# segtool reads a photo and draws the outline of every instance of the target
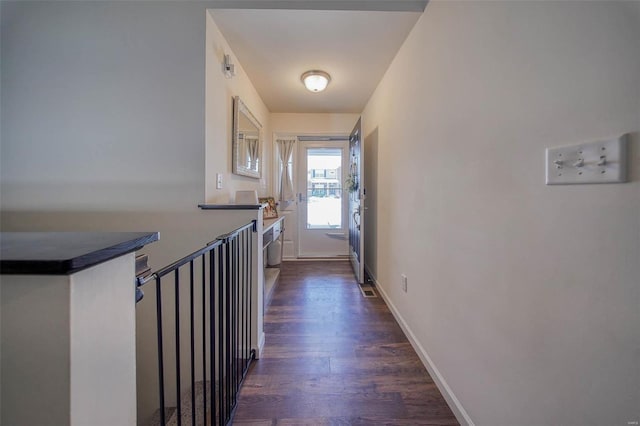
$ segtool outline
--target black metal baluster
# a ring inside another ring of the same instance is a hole
[[[246,258],[244,254],[246,247],[246,231],[243,231],[241,235],[242,235],[242,248],[241,252],[243,253],[241,265],[242,277],[242,282],[241,287],[242,291],[241,300],[242,305],[241,336],[241,345],[242,369],[243,375],[246,368],[246,318],[247,314],[246,310],[247,306],[247,296],[245,291],[246,289]]]
[[[202,287],[202,369],[203,385],[202,383],[203,391],[203,424],[206,424],[207,412],[207,391],[206,380],[207,376],[206,361],[206,299],[206,258],[205,254],[201,254],[202,270],[202,277],[201,281]],[[213,265],[210,264],[210,270],[213,270]]]
[[[189,264],[190,264],[190,348],[191,382],[191,404],[192,426],[195,426],[196,418],[195,388],[195,347],[194,312],[194,263],[192,259]]]
[[[240,270],[241,260],[239,255],[240,253],[241,239],[239,234],[236,240],[236,281],[235,285],[236,299],[236,343],[235,347],[236,357],[236,366],[235,370],[236,380],[236,386],[234,391],[236,403],[240,377],[239,373],[242,367],[240,363],[241,357],[241,349],[240,351],[242,322],[241,321],[241,310],[240,287],[241,280],[240,275]]]
[[[245,372],[248,368],[250,363],[249,357],[251,346],[250,323],[251,314],[251,310],[250,303],[253,296],[250,291],[251,277],[252,260],[251,253],[248,251],[251,243],[252,234],[248,229],[246,232],[246,245],[245,249],[246,263],[247,264],[246,271],[246,279],[245,284],[247,296],[246,304],[247,308],[246,325],[245,324],[246,332],[246,336],[245,355],[247,359],[247,364],[245,370]]]
[[[253,296],[252,292],[253,266],[252,250],[254,245],[252,231],[257,233],[257,221],[248,224],[227,235],[219,237],[216,241],[152,274],[148,280],[156,279],[156,300],[160,418],[162,424],[166,423],[166,408],[164,374],[164,359],[162,289],[162,277],[174,272],[175,332],[175,372],[177,407],[177,424],[182,426],[181,369],[180,272],[181,267],[189,263],[189,345],[192,425],[198,424],[196,404],[196,343],[195,318],[196,300],[195,265],[197,257],[201,257],[202,279],[202,331],[203,423],[226,425],[231,420],[237,405],[238,393],[255,353],[252,343]],[[207,376],[210,376],[210,387],[206,386]],[[207,295],[207,278],[209,282],[209,294]],[[216,284],[218,296],[216,301]],[[207,343],[207,332],[210,339]],[[207,252],[209,259],[207,268]],[[210,398],[206,397],[209,390]]]
[[[238,279],[236,288],[237,296],[237,342],[236,346],[237,360],[237,375],[239,378],[244,367],[243,354],[242,348],[244,339],[243,314],[243,302],[244,294],[242,286],[242,276],[243,260],[241,256],[238,256],[237,263],[237,273]],[[237,241],[238,247],[237,253],[240,254],[241,252],[243,238],[243,233],[239,233]]]
[[[156,279],[156,303],[157,325],[158,362],[159,378],[160,416],[162,426],[166,424],[165,414],[164,381],[163,343],[162,311],[161,281],[159,275]]]
[[[209,281],[210,285],[209,292],[210,297],[209,302],[209,314],[210,322],[209,326],[210,334],[210,349],[209,353],[211,374],[210,383],[211,402],[210,409],[210,415],[212,420],[212,424],[215,424],[216,398],[216,374],[215,359],[216,355],[215,320],[215,312],[216,308],[215,301],[215,264],[216,250],[219,251],[219,247],[210,252],[210,270]]]
[[[225,406],[224,399],[225,396],[224,377],[225,368],[224,370],[224,335],[223,331],[224,321],[224,303],[223,305],[224,297],[224,246],[222,246],[218,251],[218,282],[219,294],[217,310],[218,308],[218,337],[219,341],[218,366],[219,364],[218,375],[219,379],[218,386],[218,399],[219,425],[224,425]]]
[[[235,371],[236,377],[236,387],[234,391],[236,403],[237,405],[237,399],[241,373],[242,369],[241,358],[242,360],[242,350],[241,352],[242,337],[241,330],[242,332],[241,285],[242,280],[241,277],[241,262],[240,251],[242,239],[241,238],[241,234],[239,234],[236,240],[236,283],[235,287],[236,295],[236,344],[235,348],[236,356],[236,367]]]
[[[229,418],[227,417],[231,410],[231,362],[229,355],[231,350],[231,311],[230,307],[231,303],[231,258],[231,250],[229,244],[225,245],[226,253],[226,257],[225,264],[227,273],[225,282],[226,288],[226,316],[225,331],[226,341],[225,352],[227,356],[226,369],[226,377],[225,381],[226,387],[226,399],[225,422]]]
[[[253,337],[252,331],[253,305],[253,240],[253,234],[252,234],[250,239],[249,250],[250,258],[249,262],[251,266],[249,268],[249,291],[251,296],[249,298],[250,310],[249,308],[250,314],[249,328],[250,342]],[[255,219],[253,222],[253,233],[256,233],[257,233],[257,222]],[[250,354],[253,359],[253,354],[254,348],[250,348]],[[256,339],[256,345],[258,340]],[[249,346],[251,347],[251,342]]]
[[[179,291],[179,268],[176,269],[174,274],[175,278],[175,289],[174,293],[175,303],[175,342],[176,364],[176,386],[177,408],[177,422],[178,426],[182,424],[181,420],[182,415],[181,406],[181,391],[180,362],[180,334]]]
[[[237,236],[233,238],[231,247],[232,253],[232,330],[232,348],[231,346],[232,354],[232,372],[231,376],[232,382],[232,400],[231,402],[232,410],[235,405],[236,400],[237,380],[237,303],[237,249],[238,243]]]

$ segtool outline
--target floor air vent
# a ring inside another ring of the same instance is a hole
[[[377,297],[377,295],[374,289],[371,285],[364,283],[366,284],[360,284],[359,287],[361,292],[363,296],[369,298],[373,298]]]

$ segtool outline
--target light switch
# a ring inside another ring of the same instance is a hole
[[[216,176],[216,189],[222,189],[223,187],[223,177],[221,173],[217,173]]]
[[[627,177],[626,165],[627,161],[627,134],[618,138],[569,146],[546,149],[546,185],[609,183],[617,183],[626,182]]]

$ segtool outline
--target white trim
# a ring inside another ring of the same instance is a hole
[[[345,255],[338,255],[340,256],[332,257],[307,257],[287,258],[283,258],[283,261],[288,262],[300,262],[305,261],[303,262],[312,261],[348,261],[349,257]]]
[[[320,139],[326,137],[345,137],[347,142],[349,137],[349,132],[283,132],[277,131],[273,132],[274,138],[274,142],[276,138],[297,138],[298,136],[309,137],[318,137],[320,142],[327,142]]]
[[[266,336],[264,332],[263,331],[260,335],[259,342],[257,350],[256,359],[260,359],[262,357],[266,340]]]
[[[398,310],[383,289],[373,277],[371,277],[376,285],[376,288],[389,308],[416,352],[438,388],[449,405],[460,424],[464,426],[475,426],[472,420],[443,377],[433,362],[424,348],[419,342],[414,334]]]
[[[305,202],[297,203],[297,248],[296,257],[301,258],[329,258],[341,256],[348,256],[348,239],[337,240],[328,238],[323,233],[330,231],[348,234],[348,199],[343,192],[341,197],[342,221],[340,228],[307,229],[304,214],[308,208]],[[342,158],[341,165],[343,171],[347,169],[349,158],[349,140],[335,141],[308,141],[297,142],[297,161],[295,165],[296,171],[296,186],[298,193],[301,192],[307,196],[306,192],[307,184],[308,150],[315,148],[325,148],[340,149]],[[308,247],[303,251],[303,242]]]

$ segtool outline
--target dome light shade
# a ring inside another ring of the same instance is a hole
[[[315,70],[305,72],[301,77],[301,80],[307,89],[312,92],[320,92],[326,89],[327,86],[331,80],[331,78],[329,74],[323,71]]]

